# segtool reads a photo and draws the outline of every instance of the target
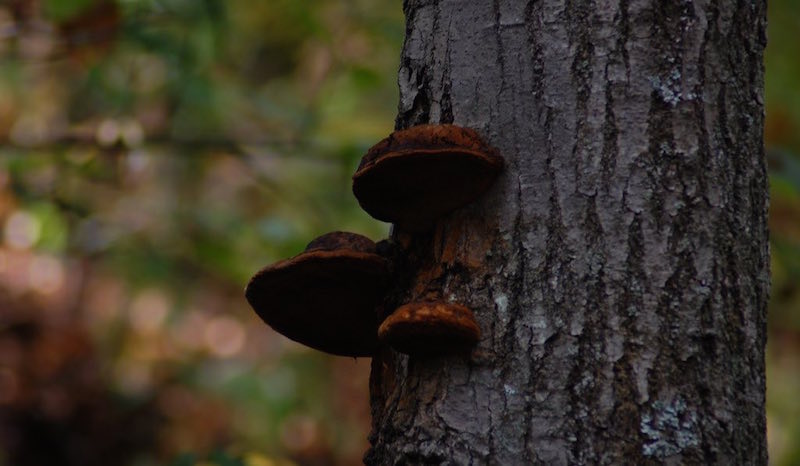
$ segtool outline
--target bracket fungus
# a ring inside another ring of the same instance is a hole
[[[395,132],[371,148],[363,158],[353,178],[353,192],[362,208],[374,218],[393,223],[408,231],[423,231],[431,227],[438,218],[475,200],[489,188],[503,167],[503,160],[496,150],[486,144],[474,130],[453,125],[422,125]]]
[[[388,344],[398,352],[413,355],[447,354],[467,351],[477,343],[480,337],[480,330],[470,309],[458,304],[434,301],[412,303],[401,306],[382,322],[378,331],[379,339]]]
[[[376,308],[383,298],[389,275],[389,262],[376,253],[376,245],[370,239],[353,233],[333,232],[313,240],[302,254],[266,267],[252,277],[245,290],[245,296],[256,313],[271,327],[288,338],[313,348],[332,354],[346,356],[372,356],[377,346],[377,329],[378,325]]]

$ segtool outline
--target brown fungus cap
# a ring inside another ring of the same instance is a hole
[[[278,262],[259,271],[249,282],[245,291],[246,298],[257,314],[276,331],[291,339],[308,346],[332,354],[346,356],[372,356],[377,346],[377,320],[376,307],[383,297],[388,280],[388,262],[375,252],[375,244],[367,238],[353,233],[333,232],[322,236],[311,242],[304,252],[292,258]]]
[[[480,337],[480,330],[471,311],[463,305],[443,302],[417,302],[401,306],[380,325],[378,333],[380,339],[399,352],[414,355],[446,354],[467,351],[477,343]]]
[[[489,188],[503,167],[503,160],[496,150],[487,145],[474,130],[451,125],[422,125],[403,130],[397,131],[371,148],[363,158],[359,167],[353,177],[353,191],[363,209],[377,219],[393,223],[408,231],[421,231],[429,228],[440,217],[475,200]]]

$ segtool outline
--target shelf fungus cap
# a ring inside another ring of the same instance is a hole
[[[353,233],[333,232],[313,240],[304,252],[292,258],[278,262],[259,271],[246,286],[245,295],[255,312],[273,329],[291,339],[305,345],[331,354],[356,357],[373,355],[377,345],[377,318],[376,307],[382,299],[388,282],[389,269],[387,260],[375,252],[375,244],[367,238]]]
[[[477,343],[480,337],[480,330],[470,309],[458,304],[442,302],[417,302],[401,306],[380,324],[378,333],[380,340],[388,344],[399,352],[414,355],[455,353],[467,351]]]
[[[408,231],[422,231],[431,227],[438,218],[477,199],[490,187],[503,167],[503,160],[496,150],[486,144],[474,130],[452,125],[422,125],[395,132],[371,148],[363,158],[353,178],[353,192],[362,208],[374,218],[393,223]]]

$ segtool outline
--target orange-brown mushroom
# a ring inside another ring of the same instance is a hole
[[[489,188],[503,167],[503,160],[496,150],[486,144],[474,130],[451,125],[420,125],[405,130],[397,131],[371,148],[363,158],[359,167],[353,177],[353,191],[363,209],[377,219],[393,223],[408,231],[422,231],[431,227],[438,218],[475,200]]]
[[[399,352],[414,355],[447,354],[467,351],[477,343],[480,337],[480,330],[470,309],[458,304],[434,301],[412,303],[401,306],[382,322],[378,331],[379,339]]]
[[[367,238],[353,233],[333,232],[316,239],[309,244],[305,252],[262,269],[249,282],[245,291],[246,298],[257,314],[271,327],[288,338],[313,348],[332,354],[347,356],[372,356],[377,346],[377,318],[376,307],[383,298],[388,281],[389,267],[387,260],[376,253],[375,244]]]

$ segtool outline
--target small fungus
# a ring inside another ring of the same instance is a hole
[[[438,218],[477,199],[490,187],[503,166],[503,160],[496,150],[486,144],[474,130],[451,125],[422,125],[395,132],[371,148],[363,158],[353,178],[353,191],[361,207],[374,218],[393,223],[407,231],[423,231],[431,227]]]
[[[377,318],[376,307],[382,300],[388,283],[389,267],[388,261],[376,253],[376,244],[367,238],[353,233],[333,232],[313,240],[304,252],[292,258],[278,262],[259,271],[249,282],[245,291],[246,298],[257,314],[271,327],[288,338],[313,348],[332,354],[346,356],[372,356],[377,346]]]
[[[464,306],[452,303],[433,301],[404,304],[382,322],[378,331],[379,339],[388,344],[398,352],[415,355],[447,354],[467,351],[477,343],[480,337],[480,330],[471,311]]]

